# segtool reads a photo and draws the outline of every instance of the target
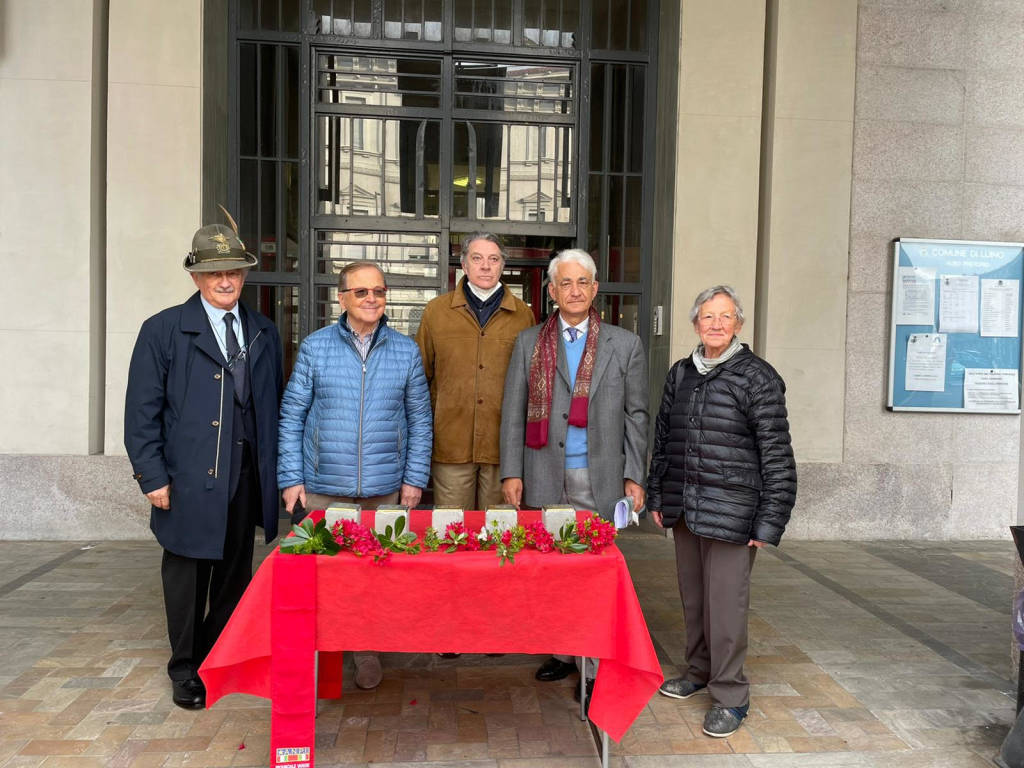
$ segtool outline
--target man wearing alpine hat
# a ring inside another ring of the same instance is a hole
[[[255,525],[262,525],[268,542],[276,537],[279,510],[276,481],[277,417],[283,379],[281,341],[271,321],[238,301],[248,271],[257,259],[246,251],[229,214],[230,227],[215,223],[198,229],[183,263],[198,290],[183,304],[165,309],[142,323],[130,364],[125,405],[124,442],[137,482],[151,505],[150,527],[164,550],[161,569],[171,655],[167,666],[174,703],[185,708],[205,707],[205,690],[197,672],[251,579]]]

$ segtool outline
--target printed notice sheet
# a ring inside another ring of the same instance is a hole
[[[977,275],[942,275],[940,280],[939,332],[944,333],[978,333],[979,279]]]
[[[943,334],[911,334],[908,339],[906,360],[905,387],[906,391],[920,391],[941,392],[945,390],[945,379],[947,344],[947,336]]]
[[[926,268],[899,266],[897,278],[897,295],[896,324],[919,325],[933,325],[935,321],[935,270]]]
[[[1019,314],[1019,279],[981,279],[981,336],[994,337],[1014,337],[1018,336]]]
[[[964,408],[968,410],[1003,411],[1016,411],[1019,407],[1018,371],[1014,369],[965,369],[964,394]]]

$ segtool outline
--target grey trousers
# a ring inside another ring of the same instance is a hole
[[[687,668],[683,678],[698,684],[706,684],[713,704],[722,707],[739,707],[749,703],[749,682],[743,670],[747,648],[750,575],[757,549],[743,544],[736,544],[694,535],[681,520],[673,529],[679,589],[682,600],[686,630],[686,656]]]
[[[591,487],[588,468],[581,469],[566,469],[565,473],[562,496],[558,503],[570,504],[579,510],[589,510],[597,513],[596,504]],[[587,665],[587,678],[592,679],[596,678],[599,660],[592,657]],[[573,657],[555,653],[554,658],[566,663],[573,661]]]

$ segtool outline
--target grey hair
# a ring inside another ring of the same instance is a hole
[[[496,234],[486,231],[476,231],[468,234],[461,240],[460,262],[464,264],[471,245],[474,241],[483,240],[497,245],[502,261],[507,261],[507,253],[502,239]]]
[[[590,274],[591,280],[596,280],[597,267],[593,259],[588,252],[579,249],[564,249],[557,254],[550,262],[548,268],[548,276],[551,283],[555,282],[558,268],[561,264],[569,262],[576,262],[586,269]]]
[[[729,297],[734,304],[738,321],[742,324],[744,320],[744,313],[742,304],[734,288],[728,285],[717,285],[708,288],[700,292],[696,297],[689,313],[689,318],[692,324],[696,322],[701,306],[705,303],[709,301],[717,295],[725,295]]]
[[[338,291],[347,290],[347,284],[348,276],[354,272],[362,269],[371,268],[375,269],[381,276],[386,286],[386,276],[382,268],[376,262],[365,260],[351,262],[343,267],[338,276]]]

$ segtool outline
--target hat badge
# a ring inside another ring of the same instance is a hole
[[[230,245],[225,235],[220,233],[218,233],[209,237],[215,244],[217,253],[222,254],[228,254],[232,251]]]

